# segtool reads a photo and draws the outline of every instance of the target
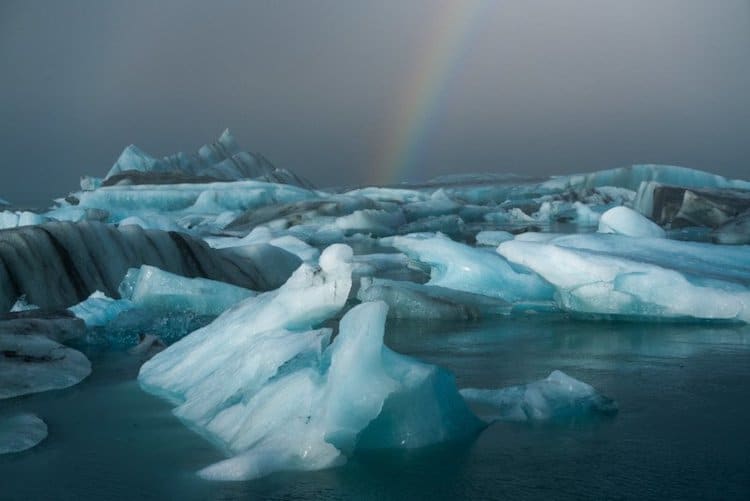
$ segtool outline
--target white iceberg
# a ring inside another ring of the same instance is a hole
[[[555,287],[557,305],[566,310],[585,314],[644,319],[696,319],[750,322],[750,291],[747,287],[750,279],[750,253],[744,248],[649,238],[633,238],[616,235],[568,235],[541,242],[515,240],[502,243],[497,251],[510,261],[531,269]]]

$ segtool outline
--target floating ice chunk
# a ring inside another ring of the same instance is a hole
[[[551,300],[553,291],[550,285],[535,274],[512,266],[504,259],[495,253],[485,249],[475,248],[456,242],[440,234],[436,235],[413,235],[383,239],[384,243],[390,244],[413,258],[431,267],[431,279],[427,284],[499,298],[509,302]]]
[[[494,410],[488,418],[493,420],[523,422],[535,422],[561,420],[596,415],[611,415],[617,413],[617,406],[614,401],[598,393],[592,386],[571,377],[556,369],[545,379],[528,384],[499,389],[461,389],[460,394],[470,403],[489,405]]]
[[[501,243],[505,241],[511,240],[515,237],[511,233],[504,231],[496,231],[486,230],[479,232],[476,236],[476,241],[478,245],[482,245],[496,247]]]
[[[27,226],[39,224],[48,221],[48,218],[36,213],[28,211],[2,211],[0,214],[0,229],[12,228],[22,226]]]
[[[0,198],[0,206],[5,206],[12,205],[8,201],[2,198]]]
[[[76,384],[89,375],[91,371],[91,366],[88,360],[83,354],[40,335],[29,334],[17,335],[0,333],[0,399],[55,389],[65,388]]]
[[[256,478],[276,471],[321,469],[341,464],[355,450],[379,448],[416,448],[447,441],[465,439],[477,433],[485,425],[472,414],[458,393],[452,376],[441,369],[393,352],[383,345],[384,324],[387,311],[385,304],[378,302],[357,306],[345,315],[340,324],[340,333],[323,356],[329,364],[318,365],[314,358],[301,367],[282,372],[236,406],[242,406],[242,411],[224,415],[223,424],[232,430],[230,448],[237,456],[200,470],[201,477],[217,480],[235,480]],[[239,426],[232,426],[234,420],[240,420]]]
[[[102,291],[95,291],[90,297],[78,304],[68,308],[76,317],[82,319],[88,327],[104,326],[122,313],[135,307],[134,303],[127,299],[113,299],[107,296]]]
[[[608,210],[600,217],[598,232],[603,233],[614,233],[632,237],[640,237],[665,238],[666,235],[664,230],[653,222],[637,212],[624,206],[619,206]]]
[[[750,322],[750,291],[746,286],[750,270],[747,253],[735,248],[722,248],[712,245],[654,239],[636,239],[619,236],[598,234],[560,237],[548,243],[524,242],[517,240],[502,243],[497,251],[512,262],[529,267],[557,288],[555,296],[559,306],[570,311],[588,314],[621,316],[643,319],[684,319],[688,318]]]
[[[27,413],[8,416],[0,416],[0,454],[20,452],[31,448],[37,445],[46,438],[48,433],[47,426],[40,418],[33,414]]]
[[[249,297],[256,295],[254,291],[222,282],[200,278],[188,278],[161,270],[152,266],[145,265],[140,268],[130,268],[119,287],[119,294],[130,304],[157,310],[170,311],[188,311],[201,315],[218,315],[235,304]]]
[[[381,300],[389,305],[389,316],[393,318],[407,318],[429,320],[465,320],[509,314],[512,306],[501,299],[430,285],[426,285],[405,281],[398,281],[382,279],[362,278],[357,297],[362,302]]]

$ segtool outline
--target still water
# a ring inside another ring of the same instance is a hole
[[[136,381],[139,361],[123,352],[89,351],[94,373],[74,388],[23,397],[1,403],[6,408],[35,412],[48,423],[49,437],[34,449],[19,454],[0,456],[0,500],[240,499],[630,499],[750,499],[750,327],[698,325],[590,322],[546,316],[478,323],[430,325],[403,323],[389,325],[385,342],[394,349],[443,366],[455,373],[459,387],[501,387],[538,380],[556,368],[588,383],[618,402],[620,412],[613,418],[578,420],[546,425],[494,423],[471,442],[406,453],[357,456],[342,467],[321,472],[277,474],[252,482],[216,483],[200,480],[193,472],[224,456],[172,416],[169,405],[141,391]]]

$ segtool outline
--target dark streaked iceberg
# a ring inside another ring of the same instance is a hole
[[[118,228],[100,223],[91,222],[73,223],[56,222],[33,226],[0,231],[0,310],[8,310],[18,297],[25,295],[28,301],[42,308],[64,308],[82,301],[97,289],[112,297],[117,297],[117,289],[127,270],[145,264],[153,265],[170,272],[189,277],[201,277],[225,282],[255,290],[268,290],[280,286],[299,264],[299,258],[277,247],[261,245],[243,249],[241,257],[231,249],[221,250],[211,249],[205,242],[181,233],[155,230],[144,230],[137,226],[122,226]]]

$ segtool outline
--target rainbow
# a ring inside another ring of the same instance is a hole
[[[395,107],[392,114],[392,120],[387,121],[384,136],[375,154],[368,185],[390,184],[410,179],[417,165],[420,151],[437,117],[442,97],[468,46],[473,26],[477,23],[488,0],[449,0],[435,3],[435,13],[428,22],[427,35],[419,45],[413,67],[400,94],[394,101]]]

